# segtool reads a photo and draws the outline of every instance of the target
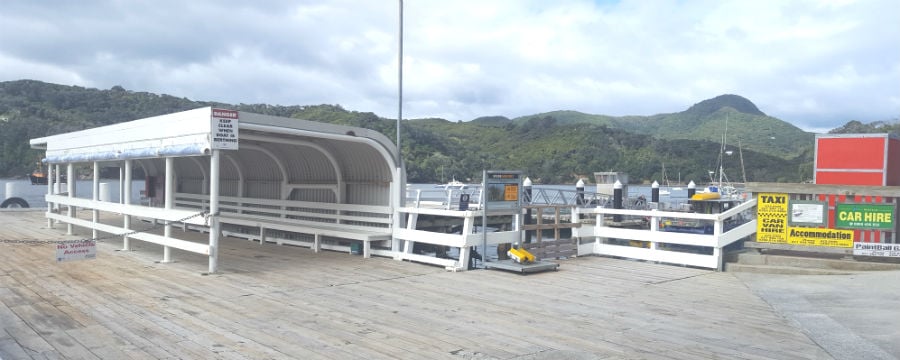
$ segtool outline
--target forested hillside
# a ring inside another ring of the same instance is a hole
[[[401,130],[403,154],[410,182],[425,183],[447,181],[454,177],[465,182],[478,179],[483,168],[524,170],[537,183],[573,183],[583,176],[591,180],[594,171],[626,171],[634,182],[662,180],[662,166],[666,168],[669,180],[674,182],[679,174],[683,181],[706,182],[709,170],[717,168],[725,119],[728,118],[728,149],[734,152],[725,158],[725,170],[732,181],[742,181],[741,160],[742,156],[747,180],[793,182],[811,178],[812,136],[782,121],[766,116],[747,100],[730,95],[699,103],[685,112],[644,117],[620,118],[571,112],[555,112],[510,120],[501,116],[484,117],[468,122],[452,122],[440,119],[405,120]],[[395,139],[395,120],[381,118],[372,113],[345,110],[338,105],[274,106],[263,104],[223,104],[127,90],[120,87],[102,90],[22,80],[0,83],[0,177],[22,176],[32,170],[41,153],[28,147],[28,139],[206,106],[215,106],[251,112],[369,128]],[[753,130],[751,139],[746,128],[766,125],[773,135]],[[781,143],[780,136],[793,136],[793,141]],[[757,151],[766,148],[778,151]]]

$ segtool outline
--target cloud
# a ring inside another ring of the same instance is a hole
[[[868,121],[887,120],[900,117],[900,47],[900,29],[892,25],[900,4],[891,0],[853,1],[643,1],[639,0],[601,1],[574,0],[553,2],[535,0],[453,1],[405,0],[404,16],[404,117],[440,117],[455,121],[491,115],[513,117],[562,109],[609,115],[646,115],[680,111],[699,101],[726,93],[744,95],[765,112],[809,130],[831,129],[852,120]],[[7,2],[0,18],[0,80],[30,79],[100,88],[121,85],[129,89],[211,101],[292,105],[329,103],[393,118],[397,109],[398,10],[395,2],[369,0],[244,2],[240,1],[103,1],[83,3],[15,0]]]

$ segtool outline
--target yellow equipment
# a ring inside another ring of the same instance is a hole
[[[535,256],[523,248],[516,248],[514,247],[507,251],[507,255],[508,255],[517,263],[530,263],[535,261]]]

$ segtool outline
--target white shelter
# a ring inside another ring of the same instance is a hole
[[[124,235],[123,249],[130,250],[129,239],[135,239],[164,245],[163,262],[171,261],[170,247],[208,255],[210,273],[216,272],[218,240],[220,233],[266,242],[299,243],[315,248],[350,249],[360,244],[365,256],[369,257],[371,243],[376,243],[386,256],[397,252],[397,242],[392,241],[392,230],[398,227],[395,211],[404,205],[405,173],[396,161],[396,146],[382,134],[366,129],[205,107],[197,109],[74,132],[33,139],[29,142],[33,148],[46,150],[49,177],[59,183],[61,171],[67,171],[67,179],[76,179],[75,166],[93,167],[93,198],[76,198],[75,181],[69,181],[65,189],[54,189],[52,180],[48,182],[48,223],[67,222],[70,235],[74,225],[93,229],[95,238],[98,231],[122,235],[138,227],[131,223],[133,217],[164,223],[164,235],[141,232]],[[100,168],[119,167],[121,203],[102,202],[99,197]],[[172,225],[178,224],[209,232],[208,244],[178,239],[172,235]],[[132,198],[133,173],[136,167],[143,168],[145,187],[139,202]],[[99,211],[123,215],[122,226],[100,223]],[[75,208],[92,210],[92,220],[79,219]]]

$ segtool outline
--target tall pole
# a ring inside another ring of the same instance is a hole
[[[399,0],[399,47],[398,70],[398,113],[396,131],[396,141],[397,147],[396,164],[397,168],[401,168],[401,148],[400,131],[402,116],[403,92],[403,12],[403,0]]]
[[[218,218],[219,207],[220,177],[220,154],[221,150],[217,149],[213,149],[210,159],[209,210],[209,256],[208,273],[213,274],[217,272],[218,260],[219,234],[220,230]]]

